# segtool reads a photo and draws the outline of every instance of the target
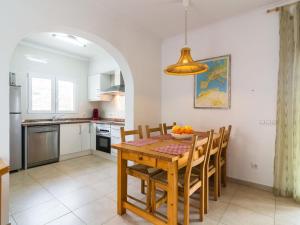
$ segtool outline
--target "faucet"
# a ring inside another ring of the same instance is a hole
[[[64,115],[55,115],[52,117],[52,121],[55,121],[62,117]]]

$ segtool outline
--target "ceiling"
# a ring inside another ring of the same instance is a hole
[[[94,7],[96,7],[107,10],[113,14],[118,18],[123,19],[155,35],[160,38],[167,38],[174,35],[180,34],[184,32],[184,9],[182,4],[182,0],[99,0],[86,0],[93,4]],[[188,29],[194,29],[227,18],[261,7],[272,4],[284,2],[284,0],[190,0]],[[29,36],[23,40],[23,42],[42,46],[61,51],[87,59],[90,59],[95,57],[102,58],[106,60],[115,60],[102,47],[92,43],[88,43],[87,47],[81,47],[70,44],[52,37],[51,33],[40,33]]]
[[[21,43],[29,45],[35,45],[33,46],[48,48],[54,50],[60,51],[74,56],[81,57],[82,59],[89,60],[93,58],[97,57],[97,59],[107,60],[109,61],[110,60],[114,61],[113,57],[108,53],[101,47],[97,45],[92,42],[88,42],[86,47],[81,47],[58,39],[53,37],[51,33],[39,33],[31,35],[23,39]]]
[[[182,0],[102,0],[90,0],[98,7],[105,7],[113,13],[116,13],[124,19],[129,19],[133,22],[152,32],[161,38],[165,38],[184,32],[184,10],[182,4]],[[189,16],[189,29],[197,28],[210,23],[226,18],[270,4],[278,2],[283,2],[283,0],[191,0],[191,4]]]

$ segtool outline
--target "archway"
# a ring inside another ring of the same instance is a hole
[[[78,30],[74,29],[66,28],[60,29],[53,29],[44,31],[32,32],[31,34],[39,33],[43,32],[60,33],[65,33],[80,37],[90,41],[100,46],[108,52],[109,52],[119,65],[123,75],[125,84],[125,99],[126,103],[125,107],[126,121],[125,119],[126,127],[131,128],[134,126],[134,86],[132,74],[128,64],[126,60],[119,50],[113,46],[107,41],[98,36]],[[21,40],[29,35],[29,34],[23,36],[15,45],[16,46]],[[5,203],[8,199],[4,199]],[[4,209],[6,211],[8,210]]]
[[[80,30],[72,28],[61,27],[59,28],[55,28],[44,31],[40,31],[29,33],[23,36],[15,45],[16,47],[23,39],[32,34],[48,32],[51,33],[64,33],[72,35],[83,38],[89,41],[94,43],[102,48],[112,56],[115,60],[121,69],[125,84],[125,103],[126,101],[125,109],[125,113],[126,117],[125,121],[125,125],[128,130],[134,127],[134,82],[131,70],[127,61],[118,49],[114,47],[111,43],[96,35]]]

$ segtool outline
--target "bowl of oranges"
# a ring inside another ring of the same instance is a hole
[[[188,139],[192,138],[193,134],[193,128],[190,126],[180,126],[176,125],[172,127],[172,131],[171,134],[173,138],[178,139]]]

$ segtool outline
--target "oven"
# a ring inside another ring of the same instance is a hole
[[[97,124],[96,127],[96,150],[101,151],[107,153],[111,153],[111,133],[110,124]]]

